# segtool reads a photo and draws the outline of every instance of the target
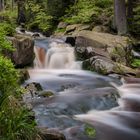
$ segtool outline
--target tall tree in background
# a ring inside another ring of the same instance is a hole
[[[114,9],[115,21],[115,25],[117,29],[118,33],[118,34],[122,35],[127,33],[127,24],[126,9],[126,5],[125,0],[114,0]]]
[[[5,8],[5,3],[4,5],[5,1],[4,0],[0,0],[0,11],[3,11]]]
[[[133,8],[134,0],[128,0],[127,14],[128,22],[129,26],[130,25],[132,24],[133,14]]]
[[[25,0],[17,0],[16,3],[17,1],[18,11],[18,15],[17,20],[18,24],[25,23],[26,22],[25,9]]]
[[[11,9],[13,12],[14,6],[15,1],[13,0],[11,0]]]

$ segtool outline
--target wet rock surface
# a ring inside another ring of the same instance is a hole
[[[93,73],[81,71],[66,72],[57,70],[57,72],[50,71],[46,72],[44,71],[46,78],[43,80],[35,78],[43,74],[42,71],[39,75],[39,69],[31,72],[35,77],[30,77],[29,81],[27,81],[27,87],[31,87],[28,85],[36,85],[40,80],[40,86],[41,84],[42,89],[37,96],[32,97],[30,96],[31,99],[28,98],[26,101],[32,105],[32,108],[35,113],[36,120],[39,127],[46,127],[52,130],[55,130],[57,127],[57,131],[51,131],[51,132],[47,129],[43,132],[43,136],[51,140],[59,139],[76,140],[91,140],[96,138],[92,138],[85,133],[85,124],[81,123],[81,122],[74,119],[74,115],[86,113],[91,110],[106,110],[118,106],[118,99],[120,97],[117,91],[109,82],[117,82],[116,85],[121,83],[116,79],[109,78],[97,75]],[[62,132],[65,136],[61,135]],[[47,79],[48,75],[50,79]]]
[[[58,130],[45,128],[46,127],[42,128],[44,127],[40,128],[42,127],[37,128],[39,129],[39,134],[42,140],[66,140],[65,136],[60,132]]]
[[[131,75],[135,75],[136,71],[130,68],[129,68],[133,59],[132,48],[132,43],[130,39],[130,38],[122,36],[114,35],[107,33],[91,31],[84,30],[77,32],[73,33],[74,36],[76,36],[76,44],[75,51],[78,58],[78,59],[83,60],[84,60],[83,64],[83,68],[86,69],[91,70],[104,74],[116,73],[121,74],[129,73],[128,69],[131,71],[129,72],[133,74]]]
[[[31,37],[26,36],[22,35],[17,35],[14,37],[8,37],[8,41],[9,39],[12,43],[12,45],[15,50],[16,51],[10,52],[5,52],[6,56],[8,56],[12,61],[15,65],[17,67],[22,68],[26,66],[31,65],[33,64],[34,56],[34,42]]]

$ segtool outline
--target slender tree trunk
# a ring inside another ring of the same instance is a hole
[[[14,8],[14,0],[11,0],[11,9],[13,12]]]
[[[128,0],[127,14],[128,22],[129,26],[130,25],[132,24],[133,16],[133,0]]]
[[[0,11],[2,11],[2,0],[0,0]]]
[[[125,0],[114,0],[114,8],[115,6],[114,11],[115,19],[115,23],[118,33],[118,34],[122,35],[127,33],[127,25],[126,10],[126,5]]]
[[[4,0],[0,0],[0,11],[3,11],[5,7]]]
[[[25,1],[23,0],[19,0],[17,1],[18,9],[18,14],[17,21],[20,26],[21,23],[25,23],[26,22],[25,11]]]

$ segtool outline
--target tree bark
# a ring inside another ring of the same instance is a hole
[[[0,11],[3,11],[5,7],[4,2],[4,0],[0,0]]]
[[[118,34],[123,35],[127,33],[127,25],[126,10],[126,5],[125,0],[114,0],[114,6],[115,8],[114,9],[115,23],[118,33]]]
[[[14,8],[14,0],[11,0],[11,9],[13,12]]]
[[[128,0],[128,6],[127,11],[128,25],[130,26],[132,24],[133,16],[133,0]]]
[[[18,9],[18,14],[17,21],[20,26],[21,23],[25,23],[26,22],[25,11],[25,1],[23,0],[19,0],[17,1]]]

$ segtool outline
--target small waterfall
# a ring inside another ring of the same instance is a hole
[[[74,48],[67,44],[63,42],[53,41],[46,47],[35,46],[34,48],[35,56],[34,67],[37,68],[55,69],[81,69],[80,62],[76,62],[75,59],[75,57]]]

